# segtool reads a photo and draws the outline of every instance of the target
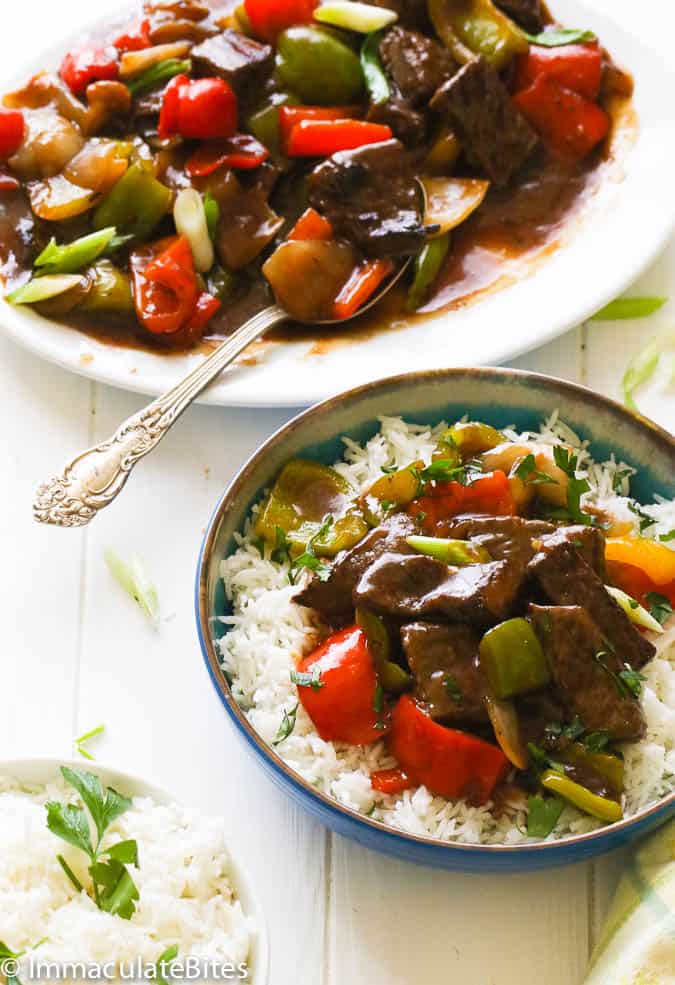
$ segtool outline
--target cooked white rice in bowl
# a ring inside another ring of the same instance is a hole
[[[259,506],[255,506],[244,531],[237,536],[238,549],[221,562],[221,573],[233,613],[223,618],[229,631],[218,641],[222,666],[235,699],[266,744],[273,745],[284,715],[297,707],[294,730],[275,750],[286,763],[311,785],[349,808],[412,835],[465,844],[510,845],[534,843],[526,831],[526,804],[523,796],[501,797],[499,802],[474,807],[464,800],[448,800],[419,787],[392,796],[373,791],[370,773],[396,766],[383,741],[362,747],[322,740],[302,705],[289,675],[300,658],[310,653],[327,633],[316,613],[293,602],[298,587],[289,583],[288,565],[271,560],[269,546],[262,551],[252,527]],[[642,704],[648,728],[644,740],[624,746],[625,768],[624,816],[630,817],[675,788],[675,620],[671,619],[662,635],[647,634],[657,648],[657,655],[644,669]],[[383,475],[383,467],[405,468],[415,460],[430,461],[438,435],[448,427],[445,421],[432,427],[381,417],[381,429],[364,447],[345,437],[344,457],[333,466],[356,490],[363,490]],[[594,463],[584,442],[553,413],[537,433],[502,429],[508,439],[554,444],[563,442],[578,452],[578,476],[587,478],[591,488],[581,501],[605,510],[638,533],[640,522],[629,496],[632,469],[616,460]],[[547,841],[592,831],[603,823],[567,805]],[[675,529],[675,503],[658,502],[641,508],[643,532],[646,514],[654,521],[645,534],[654,538]]]
[[[98,908],[93,898],[86,853],[65,842],[48,829],[46,804],[53,802],[82,808],[82,800],[58,774],[46,784],[18,779],[13,775],[0,775],[0,942],[18,957],[17,980],[23,985],[31,981],[120,981],[158,980],[153,972],[159,959],[174,956],[184,969],[197,964],[208,972],[199,980],[243,982],[264,985],[264,970],[256,960],[264,931],[256,918],[243,904],[242,894],[250,907],[249,889],[242,886],[240,874],[225,846],[223,822],[175,803],[146,796],[134,796],[130,809],[117,818],[105,832],[103,846],[134,839],[138,847],[138,866],[128,866],[139,895],[129,920]],[[57,858],[59,854],[85,889],[79,893]],[[123,795],[125,786],[115,784]]]

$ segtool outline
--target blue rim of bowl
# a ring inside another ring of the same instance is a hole
[[[618,822],[578,835],[572,835],[549,842],[541,841],[513,845],[495,844],[469,844],[415,835],[373,819],[345,805],[309,784],[274,751],[251,725],[235,699],[223,672],[208,628],[210,619],[207,594],[207,565],[222,515],[237,498],[239,489],[260,458],[270,448],[285,441],[288,435],[314,416],[329,412],[332,406],[385,386],[406,383],[413,386],[443,379],[449,381],[458,376],[473,376],[485,380],[517,379],[524,382],[531,380],[559,394],[562,390],[588,403],[595,403],[636,423],[675,457],[675,437],[650,419],[630,411],[617,402],[586,387],[544,374],[501,367],[462,368],[458,367],[391,376],[344,391],[301,412],[272,434],[244,463],[221,496],[209,521],[198,556],[195,584],[195,613],[198,636],[206,668],[222,704],[239,732],[254,751],[262,756],[263,762],[284,784],[292,786],[299,794],[317,802],[324,811],[344,821],[363,826],[398,845],[406,844],[465,854],[472,857],[521,854],[534,851],[551,853],[576,845],[589,845],[608,836],[637,826],[662,813],[664,824],[675,810],[675,789],[655,803]]]

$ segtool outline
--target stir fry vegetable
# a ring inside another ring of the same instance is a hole
[[[494,627],[483,636],[480,646],[480,657],[481,667],[494,695],[501,700],[543,687],[550,681],[551,675],[538,638],[529,622],[523,618],[513,618]]]

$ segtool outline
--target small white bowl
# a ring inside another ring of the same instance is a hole
[[[177,800],[168,792],[135,775],[98,762],[86,762],[81,759],[49,757],[29,757],[10,760],[0,760],[0,776],[16,779],[19,783],[34,784],[45,784],[59,778],[59,767],[65,766],[75,769],[84,769],[97,775],[106,786],[112,786],[125,795],[132,797],[139,796],[148,797],[160,804],[169,804]],[[250,985],[269,985],[269,936],[264,913],[253,889],[249,875],[230,853],[229,860],[235,889],[245,914],[254,920],[256,928],[251,947],[251,976]]]

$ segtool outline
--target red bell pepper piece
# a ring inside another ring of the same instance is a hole
[[[203,333],[203,331],[206,326],[221,308],[221,301],[216,297],[206,292],[202,292],[199,296],[194,310],[187,322],[185,328],[191,335],[196,334],[199,338]]]
[[[621,562],[607,561],[607,567],[608,577],[611,584],[623,590],[646,608],[649,609],[649,603],[648,594],[653,593],[665,596],[675,607],[675,581],[665,584],[658,585],[643,571],[638,567]]]
[[[515,69],[514,91],[518,92],[528,88],[540,76],[544,76],[555,81],[564,88],[569,89],[595,102],[600,90],[603,68],[603,54],[597,42],[581,44],[572,44],[552,48],[535,45],[531,45],[528,53],[517,58]]]
[[[204,144],[187,160],[185,167],[186,173],[191,177],[204,177],[211,174],[221,167],[246,170],[255,169],[270,157],[270,152],[265,146],[249,134],[237,134],[232,137]]]
[[[299,673],[313,675],[317,683],[298,686],[299,699],[323,739],[327,741],[341,741],[357,745],[374,742],[382,738],[388,730],[388,713],[376,711],[378,688],[377,678],[365,633],[357,626],[351,626],[330,636],[311,654],[301,660],[297,668]]]
[[[119,74],[118,53],[114,47],[86,44],[66,54],[61,64],[59,74],[75,96],[83,96],[88,85],[93,82],[107,80],[116,80]]]
[[[333,228],[329,221],[319,214],[317,211],[310,207],[300,216],[286,238],[290,241],[307,240],[314,240],[329,241],[333,238],[334,234]]]
[[[295,126],[302,122],[309,121],[328,121],[354,118],[358,111],[357,107],[281,106],[278,111],[280,141],[282,149],[286,152],[290,135]]]
[[[394,710],[390,749],[404,771],[417,784],[425,785],[432,793],[451,798],[467,797],[472,803],[483,803],[489,799],[495,787],[508,771],[510,762],[497,746],[464,732],[444,727],[433,721],[410,696],[404,694]]]
[[[254,32],[258,37],[268,41],[274,41],[279,33],[288,28],[300,24],[306,24],[312,21],[314,12],[320,0],[245,0],[245,10]]]
[[[24,135],[25,123],[23,113],[19,110],[0,108],[0,160],[6,160],[14,154],[19,148],[23,140]]]
[[[516,94],[512,101],[540,134],[552,153],[563,160],[573,163],[582,159],[607,135],[610,125],[610,119],[607,113],[595,103],[569,89],[564,88],[554,80],[544,75],[539,75],[530,87]]]
[[[348,318],[355,314],[368,300],[375,292],[379,286],[392,272],[394,268],[393,262],[389,260],[378,259],[365,262],[355,269],[347,282],[343,287],[335,300],[333,308],[333,318],[340,320]]]
[[[182,236],[159,242],[154,248],[138,251],[131,256],[131,263],[134,303],[139,321],[152,335],[168,335],[179,332],[183,328],[194,313],[199,295],[199,289],[191,249],[187,239]]]
[[[407,775],[402,769],[394,768],[373,772],[371,775],[371,785],[373,789],[381,793],[388,794],[397,794],[416,785]]]
[[[20,190],[20,182],[13,176],[5,172],[0,170],[0,193],[8,193]]]
[[[142,19],[139,18],[130,24],[122,34],[113,41],[114,46],[120,53],[147,49],[152,46],[150,35],[150,22],[148,18]]]
[[[237,101],[234,91],[224,80],[217,78],[205,78],[191,81],[187,75],[178,75],[169,83],[164,92],[160,114],[158,131],[161,138],[165,139],[176,134],[188,139],[211,139],[232,137],[236,130],[238,119]]]
[[[354,149],[364,145],[382,142],[391,139],[393,135],[390,126],[351,119],[338,119],[332,120],[304,120],[294,126],[291,131],[286,146],[286,151],[289,156],[325,157],[342,150]]]
[[[442,521],[458,514],[466,512],[491,515],[512,515],[518,512],[511,492],[508,478],[503,471],[498,470],[482,475],[466,486],[456,482],[437,482],[430,485],[424,495],[412,501],[407,508],[409,515],[418,518],[425,532],[434,533]]]

